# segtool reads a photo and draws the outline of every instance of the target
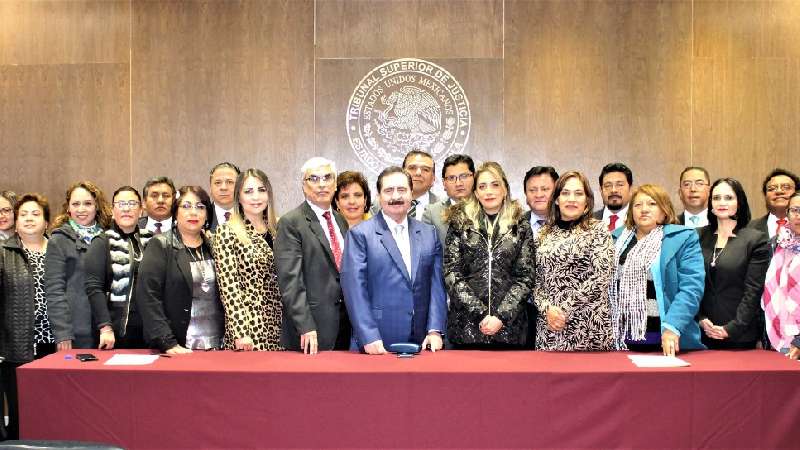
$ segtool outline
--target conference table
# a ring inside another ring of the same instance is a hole
[[[740,448],[799,448],[797,433],[800,428],[800,363],[773,351],[699,351],[678,355],[692,365],[674,368],[637,368],[626,353],[576,353],[449,351],[427,352],[408,359],[391,355],[371,356],[346,352],[323,352],[314,356],[290,352],[200,352],[160,359],[143,366],[111,366],[102,364],[118,351],[94,351],[100,361],[79,362],[72,352],[60,352],[21,367],[18,372],[22,439],[92,440],[130,448],[381,447],[488,447],[565,448],[588,447],[684,448],[697,447]]]

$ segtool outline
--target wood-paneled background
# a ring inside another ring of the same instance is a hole
[[[732,176],[743,180],[757,215],[765,211],[759,188],[764,174],[777,165],[800,173],[800,1],[654,0],[107,0],[0,0],[0,188],[45,192],[57,206],[68,182],[92,178],[108,191],[128,182],[139,188],[149,175],[168,174],[179,184],[207,184],[209,167],[225,159],[244,167],[259,166],[272,177],[280,213],[302,200],[298,169],[306,158],[319,154],[336,160],[340,169],[364,169],[348,143],[344,120],[347,103],[355,85],[370,69],[392,58],[424,58],[444,67],[460,81],[470,101],[472,125],[467,151],[477,160],[497,160],[506,167],[516,197],[521,197],[521,178],[527,168],[538,163],[585,171],[593,181],[604,163],[620,160],[632,166],[636,183],[656,182],[676,191],[678,174],[685,165],[704,165],[715,177]]]

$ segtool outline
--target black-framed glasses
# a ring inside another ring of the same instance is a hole
[[[466,172],[468,173],[462,173],[458,175],[449,175],[444,178],[449,182],[454,183],[458,181],[465,181],[473,177],[472,173]]]

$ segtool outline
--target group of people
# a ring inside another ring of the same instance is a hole
[[[176,187],[167,176],[149,179],[141,192],[129,185],[118,188],[109,200],[95,184],[84,180],[68,187],[58,214],[51,218],[49,202],[41,195],[0,191],[0,370],[11,417],[9,436],[17,435],[15,367],[53,352],[75,348],[154,348],[172,355],[212,349],[321,351],[350,349],[371,354],[387,353],[393,344],[412,342],[429,349],[533,349],[549,351],[651,350],[671,356],[682,350],[771,347],[797,359],[800,351],[800,208],[799,177],[779,168],[768,175],[762,185],[769,214],[751,221],[749,204],[741,183],[729,177],[712,182],[706,169],[688,166],[680,175],[678,190],[685,211],[678,215],[665,189],[652,183],[634,187],[632,171],[622,163],[606,164],[599,176],[603,207],[595,211],[595,196],[584,173],[536,165],[525,174],[524,189],[528,212],[512,197],[505,171],[496,161],[477,166],[467,154],[451,154],[439,169],[446,199],[431,193],[438,172],[431,154],[412,149],[400,166],[387,167],[378,177],[374,199],[363,173],[337,170],[334,161],[314,156],[298,170],[305,200],[278,220],[271,183],[265,172],[222,162],[210,170],[209,191],[200,186]]]

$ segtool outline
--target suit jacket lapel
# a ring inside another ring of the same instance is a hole
[[[320,224],[319,220],[313,209],[309,206],[307,202],[303,202],[305,215],[312,233],[316,236],[325,252],[330,264],[336,271],[336,266],[330,244],[326,235],[327,231],[323,229],[322,224]],[[327,224],[324,225],[327,229]],[[343,246],[343,243],[339,244]]]
[[[190,292],[193,292],[193,280],[190,263],[190,258],[188,254],[188,251],[181,241],[180,235],[172,236],[172,242],[176,255],[176,264],[186,283]]]
[[[401,254],[393,235],[388,226],[387,223],[382,214],[378,214],[377,220],[379,225],[375,232],[380,235],[380,240],[382,244],[386,249],[395,264],[403,274],[407,282],[411,285],[411,279],[407,270]]]
[[[411,275],[410,280],[413,285],[416,281],[416,275],[420,259],[421,240],[422,238],[420,224],[415,220],[409,219],[408,223],[409,229],[409,235],[411,255]]]

